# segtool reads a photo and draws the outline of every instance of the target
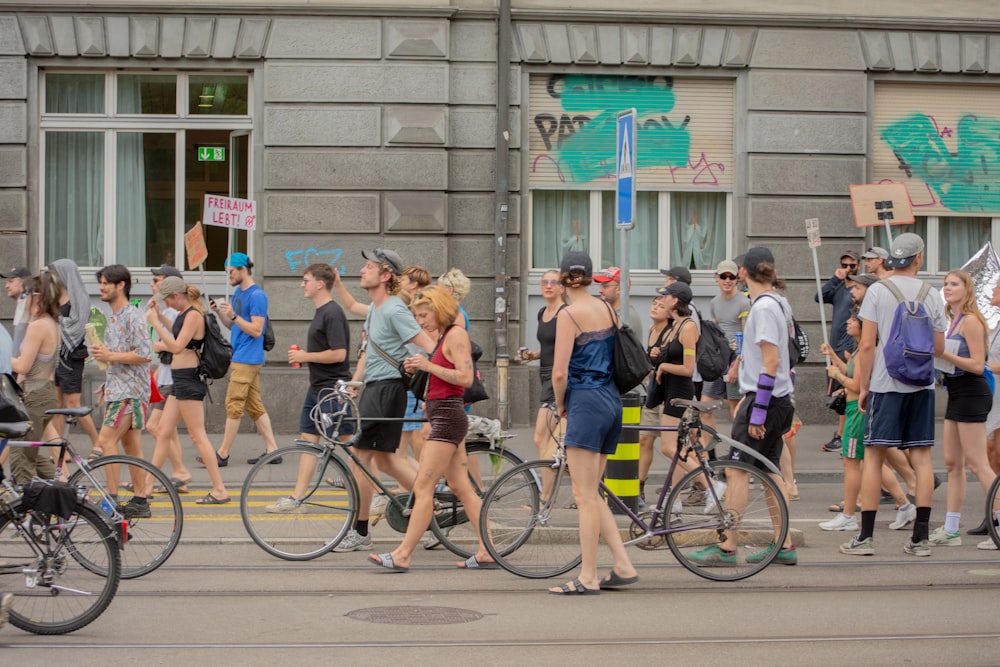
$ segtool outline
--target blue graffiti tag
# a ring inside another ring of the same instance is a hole
[[[299,267],[305,268],[311,264],[318,263],[324,263],[334,267],[343,254],[343,249],[339,248],[321,251],[311,247],[306,249],[291,250],[285,251],[285,257],[289,264],[289,268],[291,272],[295,273]],[[342,275],[346,270],[346,266],[342,266],[337,269]]]
[[[900,169],[909,178],[918,177],[929,186],[944,206],[953,211],[976,212],[1000,212],[1000,120],[993,118],[983,118],[970,114],[961,117],[954,131],[957,142],[956,153],[949,152],[933,119],[922,113],[916,113],[884,128],[881,136],[895,153]]]

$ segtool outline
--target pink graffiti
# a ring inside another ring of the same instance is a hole
[[[930,207],[939,206],[940,202],[929,185],[925,183],[919,183],[924,191],[925,189],[930,201],[918,201],[913,199],[913,188],[914,184],[907,183],[907,190],[910,195],[911,203],[912,208]],[[876,184],[893,184],[898,182],[891,179],[882,179]]]
[[[691,182],[695,185],[719,186],[719,179],[715,172],[717,168],[720,172],[725,170],[725,165],[720,162],[710,162],[704,152],[697,163],[691,166],[692,169],[698,169]]]
[[[532,163],[532,167],[531,169],[532,173],[538,173],[538,165],[539,161],[544,159],[547,160],[553,164],[556,170],[557,175],[561,183],[565,183],[566,179],[560,167],[559,160],[547,154],[539,154]]]

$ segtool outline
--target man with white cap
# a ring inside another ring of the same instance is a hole
[[[866,274],[873,274],[876,278],[880,280],[885,278],[891,274],[891,270],[885,266],[885,260],[888,259],[889,253],[884,248],[873,246],[860,256],[864,264]]]
[[[737,334],[742,334],[745,321],[749,313],[750,305],[749,298],[736,288],[740,268],[731,260],[723,260],[718,265],[714,276],[719,288],[719,294],[710,301],[707,313],[708,318],[716,323],[731,343],[735,343]],[[705,381],[702,393],[704,398],[725,400],[729,406],[730,412],[734,410],[741,397],[738,381],[738,358],[731,366],[726,375],[714,381]]]

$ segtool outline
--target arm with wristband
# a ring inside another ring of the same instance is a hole
[[[754,399],[754,403],[749,422],[749,434],[757,440],[764,436],[764,427],[776,380],[776,376],[780,359],[778,346],[773,343],[761,340],[758,344],[761,351],[762,361],[762,368],[757,381],[757,389]]]

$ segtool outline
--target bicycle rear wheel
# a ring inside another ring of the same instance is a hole
[[[268,553],[286,560],[310,560],[331,551],[353,526],[358,512],[358,494],[353,476],[342,461],[323,445],[298,444],[271,452],[260,459],[250,470],[243,484],[240,502],[242,522],[253,541]],[[305,474],[305,490],[298,504],[289,500],[295,495],[296,477],[300,473]],[[298,465],[275,466],[269,464],[275,457],[284,457]]]
[[[987,495],[985,515],[988,528],[988,533],[997,547],[1000,547],[1000,530],[997,525],[998,515],[1000,511],[1000,476],[997,476],[994,480]]]
[[[99,514],[99,510],[86,503],[78,502],[74,514],[66,521],[54,516],[32,512],[22,515],[19,500],[13,503],[13,512],[0,516],[0,573],[11,575],[0,578],[0,591],[13,593],[15,597],[10,613],[10,623],[23,630],[40,635],[66,634],[86,626],[101,615],[116,595],[120,579],[119,544],[112,529]],[[18,531],[19,523],[36,538],[32,541]],[[81,562],[100,566],[96,568],[82,566]]]
[[[449,489],[440,487],[435,493],[435,519],[430,528],[443,546],[456,555],[467,558],[475,554],[478,549],[478,542],[475,527],[469,520],[462,502]],[[485,439],[466,443],[470,482],[481,499],[500,476],[524,462],[519,456],[504,447],[492,448],[490,442]]]
[[[490,489],[484,498],[480,521],[486,547],[493,559],[507,571],[526,578],[548,578],[562,574],[576,567],[581,561],[577,513],[573,497],[568,467],[554,470],[552,460],[539,460],[523,464],[502,475]]]
[[[121,554],[121,577],[125,579],[140,577],[153,571],[162,565],[173,552],[179,542],[183,527],[183,511],[179,494],[167,475],[149,461],[126,455],[103,456],[88,464],[89,472],[102,489],[93,488],[82,470],[77,470],[69,480],[70,485],[79,485],[87,487],[87,498],[99,511],[104,498],[101,491],[108,491],[113,480],[117,485],[118,511],[126,516],[127,523],[125,544]],[[154,478],[154,490],[160,490],[147,499],[150,516],[146,517],[123,511],[122,507],[128,504],[135,494],[124,487],[124,483],[143,484],[146,474]]]
[[[671,492],[668,499],[670,527],[676,531],[666,536],[668,546],[682,566],[700,576],[714,581],[734,581],[744,579],[758,573],[774,560],[787,535],[788,527],[788,510],[777,484],[761,470],[742,462],[717,460],[709,464],[713,483],[722,496],[717,504],[705,481],[705,475],[701,469],[689,472]],[[741,513],[726,508],[728,498],[719,486],[735,470],[754,476],[759,484],[749,488],[746,509]],[[718,549],[726,530],[735,531],[737,551],[731,556]],[[778,530],[776,535],[773,518],[777,520]]]

